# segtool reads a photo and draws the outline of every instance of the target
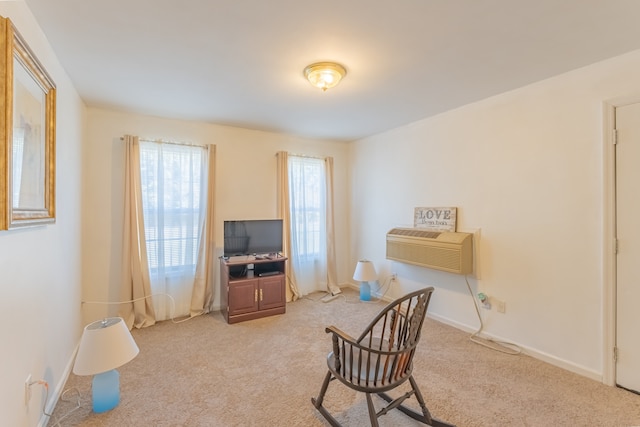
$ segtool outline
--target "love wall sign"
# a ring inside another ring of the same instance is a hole
[[[435,231],[439,231],[456,232],[456,219],[457,207],[416,207],[414,210],[414,227],[419,228],[426,228]]]

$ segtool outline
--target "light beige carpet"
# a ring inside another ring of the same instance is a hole
[[[69,376],[65,401],[59,401],[49,425],[54,426],[61,417],[60,426],[327,426],[310,402],[310,398],[317,395],[326,371],[325,358],[331,347],[330,338],[323,332],[326,326],[333,324],[356,336],[385,303],[360,303],[355,293],[347,291],[346,296],[327,303],[311,300],[323,296],[318,294],[288,305],[286,314],[232,325],[227,325],[219,312],[177,324],[167,321],[132,333],[141,350],[137,358],[119,369],[121,376],[121,404],[111,411],[101,414],[91,413],[90,377]],[[513,356],[493,351],[470,341],[467,333],[429,319],[425,323],[413,372],[433,416],[463,427],[492,426],[640,426],[640,396],[621,389],[610,387],[544,363],[525,355]],[[334,381],[329,387],[325,404],[345,426],[368,426],[366,402],[363,394],[354,392]],[[397,411],[380,418],[380,426],[412,426],[421,425]],[[82,407],[70,413],[76,404],[73,395],[78,390]]]

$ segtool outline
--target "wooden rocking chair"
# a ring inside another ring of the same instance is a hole
[[[328,370],[318,397],[311,399],[313,405],[327,420],[334,427],[341,426],[322,404],[330,381],[337,379],[349,388],[365,393],[371,425],[378,426],[378,418],[396,408],[416,420],[434,427],[452,427],[452,425],[433,418],[426,406],[417,384],[412,375],[413,365],[412,361],[420,336],[428,305],[434,288],[430,287],[406,295],[387,305],[374,319],[357,340],[333,326],[326,328],[326,332],[332,334],[333,350],[327,357]],[[394,399],[386,393],[409,380],[412,389]],[[421,409],[421,414],[401,404],[412,395],[416,397]],[[371,394],[377,394],[389,404],[377,412],[372,400]]]

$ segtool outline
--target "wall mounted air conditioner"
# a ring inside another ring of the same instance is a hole
[[[387,233],[386,258],[397,261],[459,274],[467,274],[473,271],[473,253],[472,234],[459,232],[440,232],[417,228],[394,228]]]

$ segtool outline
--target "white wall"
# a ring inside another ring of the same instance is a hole
[[[224,218],[273,218],[276,214],[275,151],[335,157],[339,281],[348,282],[357,258],[373,259],[382,277],[396,271],[400,279],[391,291],[394,296],[427,283],[437,286],[430,313],[459,326],[473,329],[478,325],[463,277],[385,261],[385,233],[394,226],[410,224],[415,206],[458,206],[460,230],[481,229],[476,276],[470,278],[471,288],[507,302],[507,313],[483,312],[487,331],[595,378],[602,374],[602,187],[602,100],[640,95],[640,52],[631,53],[348,145],[202,123],[177,121],[92,109],[87,112],[24,1],[0,2],[0,14],[11,18],[57,84],[57,222],[53,225],[0,233],[0,340],[2,347],[0,398],[0,425],[31,426],[43,421],[44,389],[36,387],[29,405],[23,404],[24,382],[28,374],[50,383],[52,402],[62,389],[83,324],[109,313],[105,306],[84,306],[81,319],[80,299],[112,301],[118,297],[122,216],[123,146],[118,137],[126,133],[149,137],[217,144],[216,234],[219,241]]]
[[[277,217],[276,151],[325,157],[334,156],[335,176],[335,209],[337,235],[341,237],[337,249],[339,279],[343,282],[349,281],[348,233],[348,195],[347,174],[348,144],[314,140],[279,134],[210,124],[157,118],[91,108],[88,114],[88,138],[84,157],[83,194],[83,300],[88,301],[118,301],[122,269],[121,261],[124,175],[124,145],[120,138],[124,134],[137,135],[144,138],[212,144],[217,146],[216,183],[216,246],[221,256],[223,220],[232,219],[265,219]],[[108,314],[114,315],[118,307],[86,303],[83,310],[85,323]],[[219,292],[217,283],[213,307],[219,310]]]
[[[0,336],[2,360],[0,369],[0,424],[8,426],[32,426],[43,422],[44,387],[36,385],[32,387],[33,394],[28,406],[24,401],[24,382],[30,373],[34,380],[43,379],[49,383],[51,404],[63,386],[81,332],[80,307],[80,165],[84,107],[36,22],[23,1],[11,2],[0,2],[0,15],[11,19],[57,85],[56,224],[12,231],[0,231]]]
[[[434,316],[475,332],[479,323],[463,276],[423,269],[385,260],[385,233],[392,227],[412,224],[413,208],[423,206],[458,206],[458,231],[480,230],[476,277],[469,277],[473,292],[481,291],[506,303],[506,314],[482,310],[487,333],[522,345],[537,356],[597,379],[603,374],[603,281],[602,277],[603,217],[603,100],[640,95],[640,50],[553,78],[356,142],[351,147],[351,173],[352,263],[363,256],[373,260],[383,276],[392,272],[398,272],[400,282],[391,289],[393,296],[426,284],[437,288],[430,311]]]

